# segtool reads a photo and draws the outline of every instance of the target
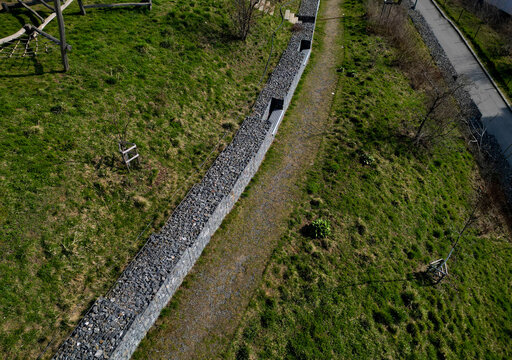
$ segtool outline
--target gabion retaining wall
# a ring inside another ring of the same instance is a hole
[[[433,58],[448,82],[453,82],[458,76],[456,70],[428,24],[420,12],[409,8],[408,14],[423,40],[428,47]],[[512,205],[512,169],[495,137],[487,132],[483,136],[482,149],[485,159],[486,164],[481,164],[492,169],[499,174],[500,181],[509,205]],[[463,110],[467,120],[471,125],[470,132],[476,129],[484,129],[481,119],[482,115],[477,105],[471,97],[468,91],[464,89],[460,89],[454,94],[457,101]],[[475,133],[476,138],[481,134]],[[409,1],[412,7],[413,1]]]
[[[276,131],[293,95],[310,55],[316,18],[320,0],[302,0],[297,17],[303,21],[301,29],[293,33],[287,48],[258,98],[253,109],[253,114],[245,119],[232,141],[217,158],[200,183],[192,188],[160,231],[151,235],[142,249],[124,271],[110,292],[96,301],[91,309],[79,323],[70,336],[60,347],[52,359],[129,359],[142,339],[158,317],[198,258],[208,242],[256,172],[273,140]]]

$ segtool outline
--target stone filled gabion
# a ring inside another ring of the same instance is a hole
[[[310,1],[302,1],[299,8],[298,15],[303,16],[307,16],[316,17],[317,14],[320,1],[318,0],[314,0]]]
[[[59,360],[70,359],[101,359],[105,358],[105,354],[109,354],[113,351],[124,334],[124,329],[128,327],[132,323],[135,318],[135,314],[120,308],[112,302],[103,298],[99,298],[90,310],[86,317],[74,330],[68,340],[64,343],[59,352],[54,358]]]
[[[437,65],[441,70],[445,78],[449,82],[453,82],[458,76],[457,72],[433,32],[429,25],[421,13],[410,8],[408,14],[423,40],[429,49],[432,56]],[[487,165],[494,168],[500,174],[500,181],[504,190],[508,203],[512,205],[512,169],[509,163],[505,157],[495,137],[486,132],[483,138],[481,151],[483,151]],[[455,93],[455,99],[463,110],[464,115],[470,126],[469,132],[474,132],[478,129],[484,129],[481,119],[482,115],[478,107],[466,89],[462,88]],[[477,138],[481,135],[478,132],[474,134]]]
[[[279,111],[285,111],[303,71],[311,49],[301,49],[301,40],[312,41],[319,0],[302,0],[299,13],[308,19],[299,30],[294,33],[280,60],[257,99],[250,116],[245,119],[231,142],[219,155],[200,182],[193,187],[174,211],[159,233],[151,234],[145,245],[125,270],[107,295],[97,300],[69,337],[60,347],[53,359],[128,359],[174,293],[199,256],[202,250],[240,195],[258,168],[273,139],[272,127],[279,126],[270,122],[272,100],[276,100],[280,105]]]

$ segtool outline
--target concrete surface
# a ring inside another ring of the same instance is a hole
[[[415,9],[420,12],[428,23],[447,55],[456,71],[459,76],[463,76],[471,82],[471,86],[467,90],[477,105],[482,114],[482,122],[487,128],[488,133],[494,135],[503,152],[508,149],[507,155],[510,150],[509,147],[512,143],[512,112],[500,95],[475,58],[462,38],[452,26],[442,15],[431,0],[419,0]],[[512,156],[506,160],[512,165]]]

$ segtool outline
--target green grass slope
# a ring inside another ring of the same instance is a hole
[[[289,220],[289,228],[267,267],[262,285],[253,298],[232,344],[226,352],[225,358],[248,359],[376,359],[458,359],[481,358],[494,359],[511,357],[512,312],[510,283],[512,254],[508,229],[496,206],[490,205],[479,212],[478,221],[465,235],[449,264],[450,278],[436,286],[427,285],[418,275],[429,262],[447,255],[451,243],[469,215],[474,189],[482,183],[476,165],[461,136],[456,134],[428,154],[413,147],[407,131],[422,103],[422,95],[411,89],[408,79],[393,65],[396,52],[381,38],[368,34],[364,8],[359,0],[346,0],[342,10],[345,14],[345,67],[354,71],[341,73],[332,111],[332,126],[326,132],[323,149],[305,185],[303,203]],[[316,219],[329,220],[331,234],[324,239],[312,239],[304,229]]]
[[[158,229],[184,194],[201,176],[215,156],[229,140],[259,92],[259,82],[270,48],[270,34],[280,21],[279,15],[261,17],[245,43],[232,38],[226,0],[161,1],[156,0],[151,11],[136,9],[89,10],[86,16],[79,16],[76,2],[65,11],[67,39],[74,49],[69,53],[70,72],[62,74],[58,48],[35,59],[4,59],[0,68],[0,255],[0,359],[34,358],[51,342],[47,355],[52,352],[96,297],[106,292],[153,229]],[[126,128],[126,140],[138,144],[141,161],[140,167],[130,172],[121,164],[116,141]],[[21,15],[1,14],[2,37],[17,29],[24,20]],[[285,26],[277,37],[271,67],[276,63],[290,36],[289,26]],[[56,22],[47,27],[49,33],[57,33]],[[299,6],[296,1],[288,6]]]

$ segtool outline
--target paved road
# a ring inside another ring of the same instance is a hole
[[[474,57],[460,36],[434,5],[431,0],[419,0],[416,8],[423,16],[432,29],[439,42],[443,48],[459,76],[464,76],[472,82],[472,86],[468,89],[472,98],[478,106],[482,114],[482,120],[489,133],[495,136],[502,150],[506,150],[512,142],[512,113]],[[512,166],[512,156],[508,160]]]

